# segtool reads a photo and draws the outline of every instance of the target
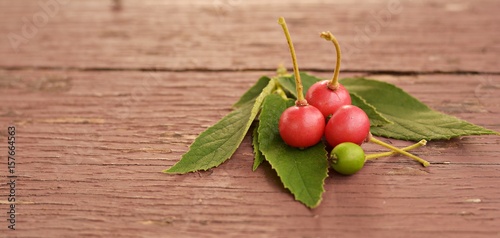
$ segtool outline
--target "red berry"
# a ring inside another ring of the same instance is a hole
[[[281,137],[285,143],[293,147],[304,148],[317,144],[321,139],[324,133],[325,125],[325,119],[320,111],[316,108],[310,105],[304,106],[293,106],[286,109],[282,114],[279,121],[279,130]]]
[[[338,84],[337,89],[332,89],[327,85],[331,82],[327,80],[323,80],[312,85],[308,90],[305,97],[309,104],[317,108],[321,111],[325,118],[333,114],[336,110],[342,106],[351,104],[351,99],[349,93],[342,84]]]
[[[365,112],[361,109],[353,105],[344,105],[337,110],[332,116],[328,122],[325,128],[325,137],[328,143],[333,147],[344,142],[351,142],[360,145],[363,143],[368,136],[370,128],[370,122],[368,117]]]

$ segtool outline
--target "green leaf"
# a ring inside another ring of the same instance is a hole
[[[418,141],[422,139],[430,140],[447,139],[460,136],[473,135],[498,134],[497,132],[478,126],[452,116],[447,115],[433,110],[401,89],[389,83],[373,80],[361,78],[342,79],[341,82],[350,92],[360,96],[372,105],[384,117],[393,122],[393,124],[387,124],[380,127],[375,127],[371,128],[371,132],[375,135],[404,140]]]
[[[252,170],[255,171],[265,159],[263,154],[262,153],[259,148],[258,137],[258,122],[257,124],[254,128],[252,134],[252,142],[254,154],[254,161]]]
[[[199,135],[190,147],[189,151],[183,155],[180,161],[170,168],[162,172],[167,173],[184,173],[202,170],[206,170],[215,167],[219,165],[231,157],[241,143],[255,118],[260,110],[264,98],[272,92],[275,88],[275,81],[272,79],[255,100],[250,101],[244,104],[239,108],[230,113],[214,125],[210,127]]]
[[[363,110],[368,116],[370,120],[370,123],[371,127],[376,127],[381,126],[387,124],[392,124],[392,122],[387,119],[377,111],[375,107],[368,103],[367,101],[356,94],[352,93],[350,93],[351,101],[352,101],[352,105],[355,105]]]
[[[385,124],[392,123],[386,118],[378,112],[377,112],[376,108],[371,105],[365,100],[358,95],[350,92],[351,100],[352,100],[352,104],[357,106],[364,110],[367,114],[370,119],[371,126],[380,126]],[[292,74],[292,76],[282,77],[278,78],[278,81],[283,88],[290,94],[296,98],[295,79]],[[302,82],[304,89],[304,93],[315,83],[323,80],[312,75],[305,73],[300,73]]]
[[[254,100],[259,96],[262,91],[269,83],[271,79],[266,76],[262,76],[264,77],[259,78],[257,82],[241,96],[239,100],[232,107],[236,108],[240,107],[246,103]]]
[[[290,94],[297,98],[295,87],[295,77],[292,75],[288,76],[279,77],[278,80],[279,84]],[[304,93],[315,83],[319,81],[324,80],[302,72],[300,74],[303,87],[303,91]]]
[[[321,203],[321,197],[324,190],[324,182],[327,176],[328,169],[327,156],[323,143],[319,143],[316,145],[303,150],[286,145],[280,136],[278,128],[279,119],[281,114],[285,109],[294,104],[293,100],[285,100],[280,95],[272,94],[265,98],[260,117],[258,132],[259,148],[272,167],[277,173],[285,187],[294,195],[295,199],[301,202],[312,209]]]

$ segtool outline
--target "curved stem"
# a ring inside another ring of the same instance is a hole
[[[365,159],[368,160],[372,160],[377,159],[383,157],[391,156],[397,153],[398,152],[392,151],[388,151],[390,152],[386,152],[373,154],[366,155]],[[427,141],[424,139],[412,145],[402,148],[401,149],[401,150],[406,151],[412,150],[422,146],[426,145]]]
[[[370,137],[369,141],[380,145],[390,149],[396,152],[409,157],[419,162],[425,167],[429,166],[430,164],[429,162],[419,157],[402,150],[398,148],[388,144],[375,138],[371,136]]]
[[[323,32],[319,35],[324,39],[333,42],[334,45],[336,50],[337,55],[336,66],[333,77],[332,78],[328,85],[330,89],[334,90],[338,88],[339,83],[338,82],[338,78],[340,69],[341,57],[341,51],[340,46],[337,40],[333,35],[331,32],[327,31],[328,32]]]
[[[280,17],[278,21],[278,22],[281,26],[285,34],[289,48],[291,55],[293,65],[294,75],[296,85],[297,99],[297,105],[301,105],[304,104],[305,100],[303,92],[303,88],[299,72],[297,60],[295,52],[291,38],[284,18]]]

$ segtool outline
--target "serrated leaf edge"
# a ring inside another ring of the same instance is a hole
[[[272,79],[259,95],[255,100],[250,113],[250,117],[244,129],[245,133],[242,134],[241,138],[237,138],[239,140],[235,149],[231,152],[231,156],[222,160],[219,164],[208,168],[204,168],[182,171],[171,171],[181,160],[182,162],[183,156],[178,162],[168,169],[163,170],[162,173],[173,174],[183,174],[203,170],[205,171],[211,168],[217,167],[221,164],[228,160],[234,153],[241,143],[256,117],[264,99],[268,95],[275,89],[276,85],[276,80]],[[189,146],[190,150],[194,142]],[[197,138],[196,137],[195,142]]]
[[[280,174],[273,164],[269,161],[267,160],[267,156],[266,159],[269,163],[274,171],[275,171],[281,182],[285,189],[286,188],[294,197],[295,201],[298,201],[310,208],[313,209],[320,205],[322,201],[323,195],[324,194],[326,190],[324,188],[326,179],[329,177],[328,174],[328,166],[324,167],[326,168],[325,173],[326,176],[323,178],[321,186],[321,192],[319,198],[315,204],[309,205],[298,199],[296,194],[291,191],[290,188],[283,183],[282,178]],[[325,157],[327,157],[327,154],[326,149],[324,149],[325,153]],[[312,198],[313,196],[312,197],[308,191],[309,196]],[[326,164],[329,161],[325,161]],[[302,182],[305,179],[301,179]],[[262,151],[261,152],[264,154]]]
[[[265,160],[270,164],[272,168],[276,173],[280,180],[283,186],[293,195],[295,200],[300,202],[306,206],[312,209],[316,207],[321,203],[323,194],[325,193],[324,185],[325,185],[326,178],[328,178],[328,167],[327,152],[325,146],[322,142],[319,142],[319,143],[311,147],[309,147],[309,149],[319,145],[321,144],[323,153],[325,159],[324,163],[326,164],[324,174],[321,185],[321,191],[320,189],[319,199],[313,204],[308,204],[298,198],[297,194],[292,191],[290,187],[285,184],[282,179],[282,176],[273,163],[269,159],[268,161],[268,157],[265,152],[261,150],[261,152],[264,156]],[[308,190],[307,190],[308,195],[311,199],[309,200],[313,201],[315,200]],[[298,170],[298,166],[294,166],[294,168]],[[297,165],[295,160],[293,165]],[[306,181],[303,179],[301,179],[301,182]],[[304,183],[304,188],[307,188]],[[285,144],[285,146],[289,146],[287,145]],[[260,127],[260,122],[259,125]]]

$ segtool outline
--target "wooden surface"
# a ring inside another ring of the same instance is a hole
[[[276,20],[281,15],[286,17],[295,43],[300,65],[305,70],[323,77],[330,77],[335,61],[333,46],[318,37],[318,32],[328,30],[338,36],[344,55],[341,77],[366,76],[394,83],[433,108],[500,132],[500,74],[498,61],[500,34],[499,1],[466,1],[339,1],[330,4],[320,0],[299,2],[239,1],[124,1],[119,10],[114,9],[111,1],[82,1],[59,4],[47,22],[15,49],[7,37],[12,33],[22,36],[25,20],[45,12],[37,1],[18,1],[0,1],[0,155],[7,157],[7,126],[16,126],[17,138],[16,231],[7,230],[8,192],[6,159],[1,166],[0,175],[0,237],[500,237],[500,136],[477,136],[432,142],[414,152],[433,163],[426,169],[403,157],[396,156],[367,163],[362,172],[350,177],[340,176],[332,172],[326,182],[322,205],[312,210],[305,208],[284,189],[268,163],[252,173],[252,152],[249,135],[230,160],[213,170],[183,175],[167,175],[160,172],[177,162],[198,134],[230,111],[232,103],[262,75],[272,76],[277,64],[291,65],[284,37]],[[389,12],[391,17],[381,22],[372,16]],[[383,151],[377,146],[368,144],[363,147],[369,152]],[[401,8],[390,13],[389,2],[395,2]],[[398,146],[409,145],[404,141],[385,140]],[[369,33],[357,32],[368,27]]]

